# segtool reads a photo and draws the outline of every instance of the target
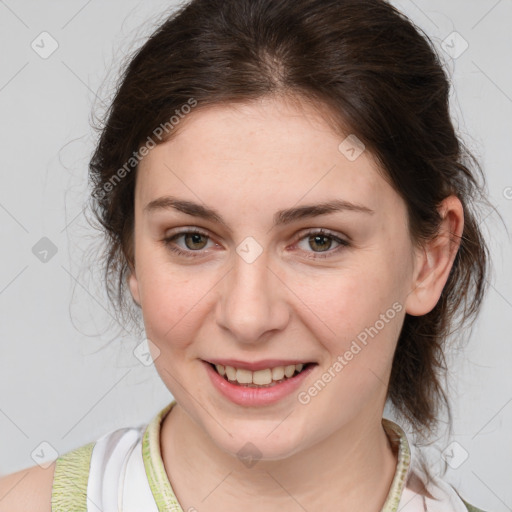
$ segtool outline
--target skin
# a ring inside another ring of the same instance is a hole
[[[182,121],[174,138],[156,147],[139,163],[135,195],[135,262],[128,280],[133,299],[140,305],[157,372],[178,403],[162,422],[161,452],[171,484],[184,510],[221,511],[380,510],[388,494],[398,461],[381,423],[394,351],[405,314],[425,315],[437,304],[458,247],[448,234],[462,235],[463,213],[459,199],[450,195],[439,208],[444,218],[438,237],[425,247],[416,249],[408,233],[405,203],[381,175],[368,149],[352,162],[337,149],[343,138],[311,107],[280,99],[267,98],[242,105],[221,105],[193,111]],[[296,392],[275,404],[256,408],[239,407],[220,395],[212,385],[200,360],[228,357],[249,361],[271,358],[298,359],[319,363],[300,390],[307,390],[348,348],[357,335],[376,322],[397,301],[402,308],[307,406],[298,402]],[[373,214],[350,211],[337,212],[283,226],[271,227],[275,211],[305,204],[316,204],[336,197],[372,208]],[[226,224],[207,221],[172,210],[144,212],[144,206],[165,194],[200,203],[218,210]],[[173,244],[199,257],[176,256],[161,239],[194,226],[208,235],[197,240],[181,235]],[[261,246],[263,253],[250,265],[236,253],[237,246],[249,235]],[[249,441],[258,447],[263,457],[249,469],[238,459],[237,452]],[[351,243],[346,248],[332,239],[308,242],[308,230],[322,228]],[[319,255],[331,254],[326,259],[309,259]]]

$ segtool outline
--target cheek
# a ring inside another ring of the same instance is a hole
[[[325,286],[321,294],[317,283],[308,293],[306,301],[317,315],[316,328],[312,328],[317,334],[326,333],[318,337],[329,353],[332,360],[345,355],[350,367],[387,365],[391,360],[403,319],[403,295],[401,289],[401,280],[396,274],[396,265],[387,265],[379,264],[372,265],[372,258],[367,258],[364,265],[359,268],[354,267],[342,273],[338,272],[325,279]]]
[[[369,322],[373,322],[379,318],[379,314],[388,309],[399,296],[398,289],[393,281],[392,277],[387,269],[379,269],[371,264],[371,259],[367,258],[365,264],[346,269],[325,276],[320,280],[314,282],[308,292],[308,302],[314,305],[316,311],[320,311],[327,324],[337,331],[341,331],[353,332],[358,329],[364,328]],[[318,288],[321,281],[325,283],[322,289]]]
[[[167,262],[158,260],[153,254],[141,254],[138,263],[139,289],[142,306],[142,311],[147,337],[155,343],[162,351],[180,349],[190,343],[193,338],[193,331],[198,329],[201,324],[199,318],[204,312],[204,308],[208,306],[208,298],[212,291],[213,284],[208,276],[208,272],[191,271],[191,267],[180,268]]]
[[[324,362],[324,373],[320,379],[333,384],[317,403],[320,408],[331,408],[333,399],[344,405],[345,409],[339,411],[339,419],[372,400],[377,399],[384,393],[392,365],[396,344],[403,320],[404,311],[397,291],[389,277],[368,272],[359,272],[330,283],[337,290],[325,297],[323,322],[329,326],[328,332],[323,326],[321,331],[329,334],[317,338],[324,348],[329,357]]]

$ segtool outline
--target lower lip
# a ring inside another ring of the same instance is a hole
[[[280,383],[270,387],[254,388],[233,384],[218,374],[214,368],[208,363],[203,361],[206,367],[207,372],[215,388],[223,395],[234,403],[238,405],[250,407],[270,405],[291,394],[299,388],[307,376],[313,369],[317,365],[311,365],[293,377],[287,379]]]

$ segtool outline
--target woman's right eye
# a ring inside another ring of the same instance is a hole
[[[189,230],[185,231],[181,231],[163,239],[162,241],[167,248],[181,256],[190,257],[196,257],[201,254],[194,254],[204,249],[204,244],[201,240],[201,238],[209,239],[209,235],[201,231],[195,230]],[[183,237],[186,249],[183,249],[176,245],[175,241]],[[197,247],[198,244],[201,247]]]

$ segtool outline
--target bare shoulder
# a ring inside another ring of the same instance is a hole
[[[51,500],[53,480],[56,462],[54,461],[50,466],[44,469],[37,465],[5,476],[0,476],[0,512],[20,512],[28,510],[35,512],[51,512]]]

